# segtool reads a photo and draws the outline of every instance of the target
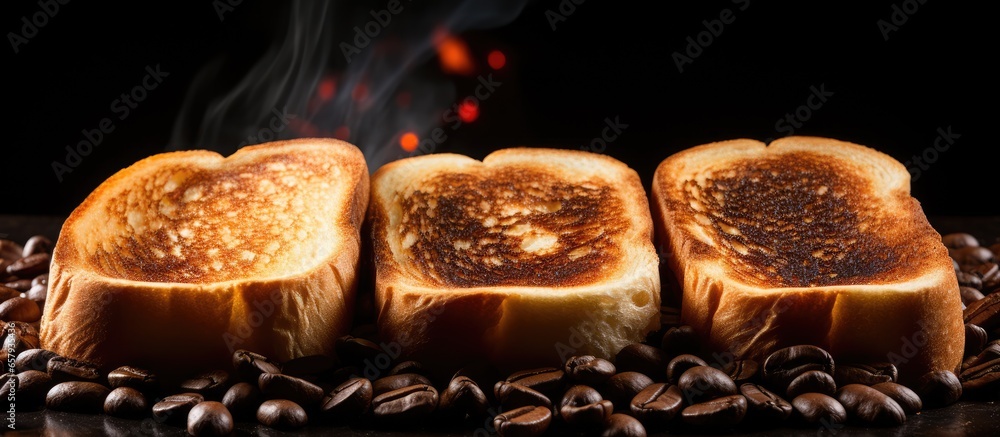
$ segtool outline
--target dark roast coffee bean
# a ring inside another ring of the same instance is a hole
[[[988,248],[975,246],[970,246],[956,249],[950,251],[950,255],[959,263],[961,271],[969,272],[979,267],[980,265],[995,261],[993,253]]]
[[[534,437],[541,436],[548,428],[551,422],[552,414],[549,408],[538,406],[526,406],[503,412],[494,417],[493,425],[500,437]]]
[[[384,353],[382,349],[378,344],[366,339],[347,335],[337,339],[335,343],[335,350],[338,358],[344,363],[355,365],[363,366],[366,359],[374,363],[377,356]]]
[[[15,321],[13,322],[8,322],[2,326],[4,337],[2,347],[0,347],[0,363],[9,363],[12,353],[14,360],[22,352],[31,349],[39,348],[39,339],[37,330],[28,323],[24,322]]]
[[[950,405],[957,401],[961,396],[962,392],[962,385],[960,380],[953,372],[946,370],[930,371],[921,377],[918,381],[914,391],[919,395],[925,407],[932,408]]]
[[[31,284],[33,286],[48,286],[49,273],[44,273],[39,275],[32,279]]]
[[[746,399],[748,407],[748,416],[753,418],[762,423],[771,423],[782,422],[789,418],[793,410],[792,405],[781,397],[760,385],[752,383],[744,383],[739,388],[740,392]]]
[[[847,412],[842,404],[836,399],[830,396],[819,393],[807,393],[794,398],[791,402],[796,414],[803,423],[810,425],[825,425],[830,426],[846,422],[847,418]]]
[[[818,370],[813,370],[802,373],[789,384],[786,394],[788,398],[793,398],[805,393],[821,393],[829,395],[833,395],[837,387],[833,377],[829,374]]]
[[[962,391],[974,394],[990,393],[995,394],[1000,393],[1000,358],[999,358],[969,368],[963,371],[959,378],[962,384]]]
[[[922,402],[919,396],[912,390],[903,385],[892,382],[885,382],[870,386],[874,389],[884,394],[898,403],[907,415],[911,414],[915,414],[921,411],[922,407]]]
[[[101,377],[98,366],[93,363],[58,356],[50,359],[47,364],[47,373],[52,376],[54,381],[60,382],[69,381],[90,381],[95,382],[99,381]]]
[[[429,372],[423,365],[423,364],[417,361],[410,360],[408,361],[404,361],[397,364],[389,370],[388,375],[390,376],[410,373],[428,376]]]
[[[979,326],[989,331],[1000,326],[1000,293],[993,293],[984,298],[968,305],[966,309],[963,313],[965,323],[971,323]]]
[[[741,395],[731,395],[692,405],[683,409],[681,413],[681,420],[690,425],[717,428],[729,427],[737,424],[743,420],[747,411],[747,402],[745,397]]]
[[[878,362],[876,363],[838,363],[833,376],[837,386],[842,386],[850,384],[855,384],[872,385],[884,382],[895,382],[898,377],[898,372],[896,368],[892,363],[884,362]]]
[[[861,384],[850,384],[838,389],[836,393],[837,400],[844,406],[849,418],[853,418],[863,423],[884,426],[899,426],[905,422],[905,413],[901,406],[889,397],[877,390]]]
[[[222,403],[232,415],[238,418],[249,418],[254,417],[258,408],[264,399],[257,385],[245,382],[239,382],[228,389],[222,398]]]
[[[245,350],[236,350],[233,355],[233,363],[236,373],[243,379],[247,381],[256,381],[261,373],[281,373],[279,365],[275,362],[262,355]]]
[[[228,410],[222,403],[213,401],[206,401],[194,406],[189,413],[187,419],[187,432],[193,436],[226,436],[232,433],[234,429],[234,418]]]
[[[427,385],[433,385],[429,379],[422,375],[416,374],[398,374],[377,379],[372,384],[375,396],[402,388],[420,384]]]
[[[439,408],[448,414],[462,418],[466,417],[475,418],[480,418],[484,416],[489,406],[489,402],[486,395],[480,387],[470,378],[465,376],[455,376],[441,393],[440,398]]]
[[[564,366],[565,378],[572,383],[582,384],[592,386],[599,386],[616,373],[616,366],[607,360],[590,355],[584,355],[582,356],[574,356],[568,359]]]
[[[611,401],[616,407],[619,406],[624,409],[637,394],[655,382],[643,373],[635,372],[623,372],[617,374],[610,378],[606,382],[599,390],[604,399]]]
[[[430,385],[415,385],[392,391],[374,397],[371,404],[372,414],[377,420],[389,425],[396,425],[403,424],[428,417],[436,408],[439,400],[438,392]]]
[[[732,379],[722,371],[709,366],[696,366],[685,371],[678,380],[678,385],[685,397],[688,404],[695,404],[726,396],[737,394],[738,389]]]
[[[963,364],[963,369],[976,366],[1000,358],[1000,342],[995,341],[991,342],[976,356],[966,360]]]
[[[28,370],[32,370],[47,371],[47,365],[49,360],[60,355],[45,349],[29,349],[18,354],[15,363],[15,368],[17,372],[22,372]]]
[[[345,422],[356,420],[370,408],[373,397],[373,390],[371,382],[365,378],[352,378],[344,383],[340,384],[323,398],[320,408],[320,412],[325,419],[336,422]]]
[[[686,354],[696,354],[699,350],[699,340],[693,328],[687,325],[677,327],[668,329],[661,340],[661,349],[669,356],[674,356]]]
[[[977,247],[980,245],[977,239],[973,236],[967,233],[951,233],[942,236],[942,242],[944,246],[950,249],[957,249],[965,247]]]
[[[28,411],[38,409],[44,404],[47,394],[54,384],[50,376],[46,373],[35,370],[28,370],[15,374],[8,374],[4,375],[5,379],[1,385],[0,392],[9,403],[16,403],[16,411]],[[10,397],[13,392],[14,396]]]
[[[168,396],[155,403],[152,408],[152,413],[155,419],[159,422],[164,422],[169,421],[173,423],[183,423],[192,408],[205,400],[202,395],[195,393],[183,393],[169,396]]]
[[[959,286],[960,293],[960,297],[963,304],[967,307],[980,300],[984,299],[985,295],[977,289],[971,287],[963,286]]]
[[[560,402],[558,412],[565,422],[574,428],[583,429],[590,429],[601,426],[609,419],[612,414],[614,407],[610,401],[602,399],[601,395],[593,388],[583,385],[574,385],[567,390]]]
[[[677,386],[666,383],[654,383],[641,391],[630,401],[629,410],[637,419],[651,427],[661,427],[674,418],[684,405],[684,398],[682,392]]]
[[[48,288],[46,285],[33,285],[30,289],[26,291],[24,297],[33,301],[37,303],[40,308],[44,308],[44,303],[47,298],[47,294]]]
[[[155,390],[159,387],[159,380],[155,374],[145,369],[129,366],[121,366],[110,372],[107,377],[109,385],[114,388],[123,387],[129,387],[134,388],[142,392],[149,393]]]
[[[956,272],[956,277],[960,286],[974,289],[978,291],[982,289],[982,282],[981,278],[971,273],[960,271]]]
[[[738,385],[756,380],[756,378],[759,372],[759,365],[755,360],[748,359],[730,361],[722,370]]]
[[[667,365],[666,370],[667,381],[673,384],[677,384],[682,374],[691,368],[699,366],[707,366],[707,363],[703,360],[695,355],[685,354],[672,358]]]
[[[804,372],[812,370],[818,370],[834,375],[834,361],[828,352],[816,346],[810,345],[799,345],[779,349],[768,356],[763,365],[763,376],[768,385],[780,392],[785,392],[792,380]]]
[[[0,302],[2,302],[15,297],[20,297],[22,292],[18,290],[8,287],[5,285],[0,285]]]
[[[617,372],[636,372],[644,374],[651,378],[661,380],[663,379],[665,366],[669,359],[666,353],[661,349],[641,343],[632,343],[620,350],[616,356],[614,362]]]
[[[45,401],[46,408],[53,410],[83,413],[99,413],[103,411],[103,403],[111,390],[99,383],[80,381],[70,381],[56,384],[48,391]]]
[[[979,326],[974,324],[967,323],[965,326],[965,343],[964,352],[965,356],[974,356],[980,353],[986,346],[988,340],[988,336],[986,330]]]
[[[32,279],[21,279],[3,284],[6,287],[22,293],[27,291],[31,288],[32,284]]]
[[[139,390],[129,387],[119,387],[110,391],[103,404],[103,411],[108,415],[118,417],[139,417],[145,415],[149,410],[149,405],[145,397]]]
[[[486,361],[478,360],[461,368],[452,377],[465,376],[473,380],[483,391],[492,404],[496,401],[494,393],[492,389],[497,381],[504,379],[503,375],[497,370],[495,366]]]
[[[47,253],[38,253],[27,257],[24,257],[12,262],[6,269],[8,274],[24,279],[30,279],[49,270],[49,265],[52,257]]]
[[[37,254],[44,253],[51,254],[54,244],[50,239],[42,235],[35,235],[28,239],[22,250],[22,257],[29,257]]]
[[[511,383],[504,381],[499,381],[494,386],[494,394],[496,399],[504,410],[510,410],[525,406],[543,406],[547,408],[552,408],[551,399],[534,389],[515,383]]]
[[[12,262],[22,257],[23,253],[23,247],[19,244],[13,241],[5,239],[0,239],[0,259]]]
[[[625,414],[617,413],[611,415],[607,421],[600,437],[644,437],[647,435],[645,427],[637,419]]]
[[[561,369],[546,367],[515,372],[506,378],[507,382],[514,383],[531,388],[545,395],[551,399],[557,398],[562,394],[563,386],[564,371]]]
[[[273,398],[286,399],[296,403],[304,407],[309,407],[317,404],[324,398],[324,392],[322,388],[303,379],[282,374],[262,373],[258,378],[258,386],[263,394]]]
[[[41,310],[36,302],[27,298],[19,297],[16,297],[6,300],[0,303],[0,320],[9,321],[17,321],[30,323],[37,321],[41,318]]]
[[[188,392],[192,392],[201,394],[207,397],[220,397],[229,386],[230,377],[229,373],[223,370],[214,370],[216,371],[207,372],[197,375],[192,378],[182,381],[179,386],[181,390]]]
[[[292,376],[299,377],[314,376],[324,374],[336,369],[336,360],[330,356],[324,355],[311,355],[296,358],[283,363],[281,367],[281,373]]]
[[[304,427],[308,422],[308,416],[305,410],[299,405],[289,400],[281,399],[267,400],[260,405],[257,411],[256,416],[259,423],[268,427],[285,430],[291,430]]]

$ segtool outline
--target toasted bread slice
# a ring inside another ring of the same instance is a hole
[[[557,365],[573,354],[593,354],[607,359],[658,326],[659,306],[658,258],[652,245],[652,226],[646,195],[636,172],[612,158],[584,152],[561,150],[517,148],[493,152],[481,162],[462,155],[439,154],[406,159],[385,165],[373,175],[369,218],[372,224],[379,329],[385,339],[400,346],[403,353],[441,369],[484,358],[504,371],[526,366]]]
[[[825,138],[787,137],[766,145],[758,141],[743,139],[707,144],[677,153],[658,165],[652,187],[654,215],[660,244],[669,248],[668,263],[682,284],[682,319],[697,330],[711,349],[759,360],[777,348],[798,344],[813,344],[828,349],[837,359],[892,362],[900,368],[901,378],[911,380],[932,369],[955,370],[962,358],[964,334],[961,305],[954,269],[939,236],[928,223],[917,201],[910,196],[909,175],[905,167],[889,156],[863,146]]]
[[[91,361],[105,367],[127,365],[190,373],[198,369],[231,368],[232,351],[246,348],[278,360],[313,354],[332,354],[335,339],[350,329],[360,248],[360,229],[368,198],[368,172],[362,152],[346,142],[326,139],[303,139],[246,147],[226,158],[209,151],[172,152],[148,157],[117,173],[99,186],[65,221],[54,253],[41,336],[44,347],[69,357]]]

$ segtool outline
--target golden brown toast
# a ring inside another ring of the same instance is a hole
[[[895,362],[903,378],[915,378],[932,369],[954,369],[961,362],[964,337],[961,306],[954,270],[939,236],[928,223],[917,201],[910,196],[908,171],[889,156],[863,146],[825,138],[787,137],[768,144],[744,139],[709,144],[688,149],[666,159],[656,170],[652,187],[654,215],[661,244],[669,247],[668,263],[682,284],[682,318],[697,330],[713,350],[728,350],[737,356],[761,360],[772,350],[796,344],[816,344],[841,359]]]
[[[406,354],[442,366],[457,366],[468,360],[485,359],[502,368],[560,364],[571,353],[611,357],[628,343],[639,340],[658,326],[659,278],[646,196],[636,173],[615,159],[578,151],[521,148],[500,150],[479,161],[461,155],[441,154],[406,159],[385,165],[372,177],[372,197],[369,208],[376,270],[376,301],[379,327],[386,340],[399,343]]]
[[[360,248],[360,228],[368,198],[368,175],[364,157],[355,146],[337,140],[303,139],[246,147],[226,158],[209,151],[172,152],[145,158],[104,181],[66,220],[54,252],[49,292],[42,324],[42,345],[63,355],[108,366],[129,365],[159,369],[228,368],[233,349],[249,349],[279,360],[320,353],[332,354],[335,338],[349,331]]]

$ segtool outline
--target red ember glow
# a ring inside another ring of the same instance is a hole
[[[333,77],[325,77],[319,84],[317,90],[319,97],[323,100],[329,100],[334,96],[336,88],[336,84]]]
[[[333,134],[335,138],[340,139],[345,141],[349,140],[350,136],[350,131],[349,127],[345,126],[340,126],[335,130]]]
[[[488,55],[488,63],[494,70],[498,70],[504,67],[506,63],[506,58],[503,52],[496,50],[492,50]]]
[[[460,105],[458,111],[459,116],[462,121],[468,123],[473,121],[477,119],[479,115],[478,103],[469,99],[465,99]]]
[[[443,70],[448,73],[467,75],[472,73],[474,69],[468,47],[462,40],[453,36],[445,35],[437,39],[437,50]]]
[[[400,145],[402,149],[408,152],[413,152],[417,148],[419,141],[417,135],[412,132],[406,132],[401,136],[400,141]]]

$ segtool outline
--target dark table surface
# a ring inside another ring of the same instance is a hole
[[[916,415],[908,416],[904,426],[892,428],[865,428],[851,425],[831,427],[804,427],[758,430],[739,428],[721,432],[727,435],[734,434],[754,436],[873,435],[908,436],[1000,436],[1000,401],[963,401],[944,408],[926,410]],[[15,412],[17,432],[8,429],[10,414],[4,414],[3,430],[9,435],[72,435],[76,436],[105,435],[119,436],[134,435],[151,435],[178,436],[187,435],[182,425],[156,423],[153,419],[132,420],[115,418],[102,415],[90,415],[45,411]],[[280,436],[305,435],[331,435],[397,437],[408,436],[450,436],[467,435],[484,436],[495,435],[491,429],[471,427],[443,430],[433,427],[416,430],[402,430],[388,431],[346,427],[310,426],[295,432],[283,432],[252,423],[242,422],[237,424],[236,435]],[[0,215],[0,237],[24,243],[32,235],[40,234],[55,239],[63,222],[63,217],[12,215]],[[1000,217],[930,217],[929,221],[940,233],[967,232],[977,237],[983,246],[1000,242]],[[660,435],[686,435],[683,429],[674,429]]]

